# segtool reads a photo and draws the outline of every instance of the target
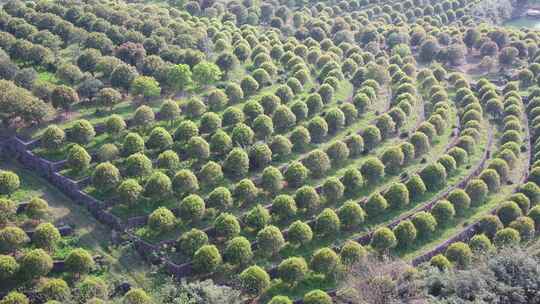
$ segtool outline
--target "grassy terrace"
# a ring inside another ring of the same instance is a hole
[[[359,231],[352,231],[342,232],[338,235],[330,240],[316,239],[306,246],[299,248],[295,248],[288,246],[280,252],[282,256],[302,256],[309,258],[314,250],[326,246],[338,246],[348,239],[360,236],[368,231],[372,231],[376,228],[388,224],[397,216],[404,217],[408,215],[413,214],[418,210],[428,201],[444,191],[444,189],[434,193],[428,193],[421,198],[410,203],[411,209],[407,211],[403,210],[397,210],[389,212],[384,217],[376,219],[368,219],[365,226]],[[269,299],[272,295],[279,294],[286,294],[294,298],[304,293],[304,291],[315,288],[332,289],[335,287],[335,281],[316,274],[311,274],[305,279],[299,285],[292,289],[285,284],[274,284],[270,290],[265,294],[265,298]],[[458,168],[448,179],[447,185],[452,185],[461,181],[480,160],[485,150],[491,148],[487,144],[489,126],[485,120],[482,124],[481,134],[481,138],[477,145],[474,153],[469,157],[467,166]],[[437,159],[445,150],[445,145],[440,143],[446,143],[450,137],[450,132],[451,128],[447,127],[445,134],[435,139],[434,144],[431,149],[425,157],[428,163]],[[269,261],[262,259],[257,259],[257,264],[272,267],[277,265],[279,259]],[[408,170],[408,172],[414,172],[424,165],[415,162]],[[396,180],[398,178],[391,178],[384,181],[376,190],[384,189],[386,184]],[[412,125],[415,121],[409,121]],[[453,111],[451,118],[455,115]]]
[[[52,253],[53,259],[62,259],[74,248],[84,248],[90,251],[95,256],[101,256],[103,267],[96,275],[110,282],[125,280],[147,288],[152,288],[154,283],[151,268],[143,261],[137,255],[131,248],[123,246],[111,246],[111,230],[95,220],[90,213],[57,190],[46,181],[35,173],[22,167],[18,162],[2,161],[0,165],[0,170],[9,170],[16,173],[21,178],[21,187],[12,195],[11,199],[18,202],[26,202],[33,197],[41,197],[49,203],[49,211],[46,220],[50,221],[56,225],[70,225],[74,230],[74,235],[67,237],[63,237]],[[53,276],[64,277],[65,273],[57,273]],[[4,288],[9,286],[1,286],[0,291]]]
[[[406,210],[390,210],[385,216],[369,220],[357,229],[349,231],[344,231],[330,239],[317,239],[306,245],[299,248],[288,246],[282,250],[281,255],[285,257],[290,256],[301,256],[310,257],[314,250],[326,246],[338,246],[348,239],[356,238],[375,228],[386,224]],[[451,136],[451,129],[447,128],[444,134],[436,138],[429,152],[423,157],[427,163],[435,161],[446,150],[447,144]],[[345,199],[356,200],[363,199],[371,194],[384,190],[390,185],[400,179],[396,176],[390,176],[377,186],[357,192],[354,196],[350,196]],[[274,223],[281,227],[286,227],[295,220],[311,220],[318,211],[314,211],[309,214],[300,214],[284,222]],[[423,202],[427,201],[440,192],[427,194],[417,201],[412,202],[407,208],[413,208],[412,212],[416,209],[421,207]],[[456,183],[462,179],[469,171],[467,168],[460,168],[449,179],[449,183]],[[405,168],[408,173],[418,172],[426,164],[417,159]],[[470,156],[468,167],[478,162],[484,150],[478,148],[475,153]],[[269,267],[275,266],[279,259],[269,261],[262,258],[257,260],[257,264]],[[320,210],[327,208],[337,209],[341,205],[341,201],[336,203],[328,204],[321,206]],[[181,263],[187,260],[182,255],[174,254],[171,256],[175,262]],[[157,239],[147,239],[151,241],[157,241],[172,237],[168,234],[164,236],[160,235]],[[244,231],[243,235],[249,239],[254,240],[255,235]],[[482,132],[482,143],[484,146],[487,139],[487,132]],[[144,233],[147,228],[142,228],[139,232]],[[450,117],[454,116],[455,112],[452,110]],[[334,173],[334,176],[337,175],[340,173]]]
[[[286,256],[302,256],[309,257],[317,248],[338,246],[347,240],[351,239],[355,239],[390,223],[397,218],[401,218],[415,213],[420,209],[428,202],[442,193],[447,189],[442,189],[435,192],[427,192],[421,197],[412,201],[403,209],[398,210],[388,209],[386,213],[382,216],[374,218],[368,218],[359,231],[343,231],[338,235],[326,240],[315,240],[307,246],[303,246],[300,248],[285,248]],[[486,148],[488,131],[483,128],[482,138],[474,153],[470,155],[468,164],[464,167],[460,167],[452,174],[448,177],[447,182],[448,187],[458,183],[465,177],[469,175],[475,165],[479,163]],[[392,183],[390,181],[366,195],[366,197],[370,194],[380,191]],[[416,169],[420,169],[424,165],[418,164]],[[416,172],[413,168],[408,172]],[[441,154],[432,154],[436,156]],[[393,182],[397,182],[396,178]]]
[[[342,177],[346,170],[352,168],[359,168],[365,160],[364,156],[356,159],[349,159],[338,167],[333,166],[323,177],[317,179],[313,178],[307,178],[305,185],[317,186],[321,185],[328,176],[338,177]],[[424,158],[428,161],[434,158],[445,149],[445,144],[451,135],[451,130],[449,127],[443,135],[436,137],[433,142],[433,148]],[[153,235],[147,233],[147,227],[139,228],[137,234],[141,235],[147,240],[157,242],[169,239],[173,236],[192,228],[193,227],[185,227],[175,232],[164,235]],[[328,146],[334,141],[341,137],[340,136],[344,137],[354,130],[367,126],[369,117],[363,117],[362,121],[354,124],[342,131],[328,142],[325,143],[318,147]],[[404,140],[395,137],[389,139],[370,152],[370,155],[380,156],[385,149],[403,141]],[[238,216],[244,215],[249,209],[256,204],[252,204],[229,208],[226,211]],[[315,212],[315,210],[309,214],[305,214],[292,218],[285,222],[275,223],[283,227],[295,220],[310,220]],[[418,123],[418,119],[417,115],[413,115],[401,129],[413,131]],[[408,167],[410,172],[414,172],[422,166],[421,161],[418,159],[412,162]],[[348,199],[355,199],[373,192],[379,187],[362,191],[353,196],[349,196]],[[128,209],[123,206],[115,206],[112,210],[124,209],[132,214],[141,214],[134,212],[141,211],[140,209]],[[397,176],[392,176],[384,179],[385,186],[400,179]],[[202,220],[196,227],[201,228],[207,227],[211,222]],[[177,203],[174,199],[165,201],[165,206],[173,206]],[[141,206],[145,210],[150,210],[154,204],[149,202],[150,206],[146,204]],[[327,204],[320,208],[328,207],[337,208],[340,204]],[[293,194],[295,189],[285,189],[282,193]],[[250,234],[245,235],[250,239],[254,239],[254,235]],[[270,199],[261,201],[262,204],[268,204]],[[455,115],[455,109],[450,112],[451,117]],[[119,212],[115,214],[125,216]],[[361,125],[361,127],[353,127],[356,125]],[[420,103],[416,108],[422,106]]]
[[[530,212],[540,201],[540,189],[523,182],[540,183],[539,153],[540,107],[538,32],[519,29],[522,19],[504,23],[499,13],[510,9],[505,3],[476,0],[426,1],[368,0],[340,1],[126,1],[6,1],[0,14],[0,103],[0,120],[7,131],[0,135],[0,182],[0,199],[9,196],[19,205],[39,196],[50,204],[47,215],[37,215],[21,207],[16,215],[10,203],[0,200],[0,209],[8,214],[0,219],[0,279],[12,256],[23,270],[27,254],[42,246],[55,261],[66,259],[76,248],[82,247],[95,257],[96,266],[80,275],[72,267],[46,272],[28,280],[17,269],[0,288],[0,304],[5,291],[36,292],[44,302],[55,300],[63,304],[88,303],[81,296],[81,284],[88,276],[105,280],[103,302],[116,304],[187,303],[222,304],[276,304],[275,296],[287,296],[294,304],[382,303],[423,302],[466,302],[471,299],[457,299],[466,282],[475,287],[474,276],[453,279],[455,269],[466,268],[444,247],[449,271],[427,275],[423,266],[413,278],[404,263],[426,259],[468,230],[473,223],[511,199],[519,203],[504,226],[516,230],[523,241],[540,227],[540,208]],[[79,182],[80,190],[103,202],[103,208],[130,228],[114,230],[100,223],[109,221],[62,194],[74,192],[49,176],[57,188],[48,183],[43,172],[32,172],[13,160],[18,159],[30,168],[38,167],[31,154],[9,155],[14,149],[3,149],[13,133],[28,142],[37,140],[31,152],[61,167],[59,174]],[[75,230],[49,248],[36,238],[16,246],[6,245],[6,224],[31,231],[44,221]],[[347,287],[377,297],[362,274],[347,276],[362,267],[395,286],[377,300],[338,299],[310,302],[310,294],[321,298]],[[101,132],[85,141],[70,130],[80,118],[88,121]],[[43,288],[53,277],[67,282],[70,296],[54,298]],[[101,131],[112,114],[122,117],[130,126],[116,134]],[[113,292],[121,281],[145,290],[136,297]],[[157,117],[172,116],[171,121],[134,115],[142,105],[149,106]],[[37,145],[46,128],[53,124],[65,131],[54,135]],[[6,169],[20,176],[21,186],[10,195],[10,175]],[[444,295],[428,290],[437,277]],[[534,300],[516,286],[511,295]],[[523,196],[511,196],[518,191],[529,198],[531,207],[523,206]],[[399,265],[384,270],[387,255]],[[475,244],[471,241],[472,263],[478,262]],[[117,168],[96,167],[108,159]],[[83,149],[70,154],[76,140]],[[500,238],[490,236],[492,244],[500,246]],[[503,289],[498,283],[481,289]],[[496,190],[497,173],[504,179]],[[149,159],[130,156],[139,151]],[[533,221],[516,216],[525,212]],[[539,244],[527,243],[535,252]]]
[[[524,175],[529,169],[530,156],[529,155],[530,151],[522,151],[516,161],[515,166],[512,166],[506,183],[502,184],[500,188],[496,193],[490,194],[484,203],[478,206],[472,206],[460,216],[453,219],[443,227],[439,227],[431,237],[427,239],[421,239],[420,242],[416,242],[413,246],[396,251],[396,254],[406,260],[410,260],[427,252],[455,235],[471,224],[477,221],[487,214],[496,209],[499,204],[508,200],[509,196],[514,193],[521,184]],[[498,132],[496,137],[500,139],[502,133]],[[527,125],[527,119],[524,119],[524,124]]]
[[[390,210],[384,216],[373,219],[368,217],[362,228],[362,232],[349,231],[340,233],[330,239],[315,239],[307,245],[296,248],[288,245],[279,253],[283,256],[301,256],[308,260],[318,248],[329,247],[340,247],[345,241],[357,238],[380,227],[386,226],[397,218],[403,218],[415,214],[428,202],[446,192],[446,189],[458,183],[471,173],[480,161],[485,151],[492,148],[487,145],[489,125],[486,121],[482,121],[481,138],[476,146],[474,153],[469,156],[468,163],[465,167],[460,167],[449,176],[445,188],[435,192],[428,192],[419,199],[411,201],[406,210]],[[300,284],[292,288],[286,284],[282,283],[275,284],[263,295],[267,302],[273,295],[284,294],[296,299],[308,290],[316,288],[330,290],[337,288],[335,280],[311,272]],[[500,193],[490,196],[485,204],[477,208],[468,209],[463,217],[457,218],[445,227],[451,229],[454,233],[462,227],[494,207],[494,205],[511,192],[518,185],[507,185],[502,188]],[[423,250],[427,251],[440,242],[449,237],[453,234],[438,229],[430,240],[418,239],[414,245],[402,251],[396,250],[395,254],[401,256],[405,259],[410,259],[421,254]],[[262,260],[257,260],[257,265],[267,265],[267,267],[276,267],[279,262],[279,258],[273,262]],[[516,181],[521,177],[522,171],[517,169],[512,175],[512,180]],[[468,216],[478,213],[477,217],[472,218]],[[442,154],[433,154],[436,158]],[[523,163],[522,158],[519,163]]]
[[[362,118],[357,122],[349,126],[338,133],[328,141],[320,146],[322,148],[326,147],[336,140],[345,138],[350,133],[356,132],[360,128],[367,126],[368,122],[372,120],[376,115],[370,111]],[[277,166],[277,165],[289,162],[293,159],[299,159],[308,153],[307,151],[300,153],[292,153],[291,156],[286,159],[275,160],[272,164]],[[141,215],[140,210],[147,210],[147,206],[143,204],[142,209],[129,209],[129,215],[120,210],[117,214],[125,218],[136,215]],[[350,85],[344,85],[343,96],[347,94],[351,94],[352,87]],[[231,188],[232,184],[230,180],[224,180],[221,186],[227,186]],[[181,167],[186,168],[190,168],[190,161],[182,163]],[[251,172],[248,177],[254,178],[260,174],[256,172]],[[159,122],[155,125],[167,127],[168,126],[166,122]],[[212,188],[203,188],[203,194],[208,191]],[[307,150],[315,148],[315,145],[311,145]],[[95,192],[90,188],[86,190],[91,193]],[[95,138],[97,138],[102,136],[108,138],[107,135],[103,134]],[[326,105],[326,108],[334,104],[334,103]],[[220,159],[213,159],[216,161],[220,162]],[[116,209],[112,211],[116,213]],[[105,144],[105,141],[101,142]],[[102,197],[106,199],[106,196]],[[166,202],[165,205],[169,205]]]

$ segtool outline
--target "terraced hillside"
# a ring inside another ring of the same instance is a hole
[[[478,18],[478,10],[487,4],[482,0],[209,1],[28,1],[10,0],[3,4],[0,19],[0,117],[2,121],[0,188],[0,253],[0,303],[218,303],[359,303],[363,291],[343,284],[351,274],[391,258],[410,268],[432,267],[441,271],[465,269],[495,248],[534,244],[536,231],[540,228],[540,179],[538,129],[540,125],[539,36],[535,30],[502,28]],[[61,227],[64,208],[69,226]]]

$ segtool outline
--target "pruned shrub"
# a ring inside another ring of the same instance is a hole
[[[383,227],[376,230],[373,234],[371,240],[371,247],[377,251],[381,253],[386,252],[391,249],[397,245],[397,241],[396,237],[392,231],[385,227]]]
[[[308,270],[308,267],[306,262],[303,258],[299,257],[291,257],[281,262],[278,267],[278,275],[281,280],[286,283],[290,285],[294,285],[303,279],[306,274]]]
[[[455,265],[460,268],[465,268],[470,265],[473,255],[471,250],[469,246],[462,242],[455,242],[449,246],[446,250],[445,254],[449,261]]]

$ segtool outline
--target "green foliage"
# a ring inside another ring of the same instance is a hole
[[[487,253],[491,251],[493,246],[490,239],[484,234],[478,234],[474,236],[473,236],[469,242],[469,245],[471,249],[474,253]]]
[[[137,288],[132,288],[125,294],[123,300],[123,304],[148,304],[153,303],[151,299],[143,289]]]
[[[114,114],[113,114],[106,120],[105,124],[107,132],[112,135],[115,136],[119,135],[122,131],[126,129],[126,123],[122,117],[118,115]]]
[[[206,208],[204,200],[199,196],[195,194],[190,194],[183,199],[180,204],[180,212],[181,216],[184,221],[193,221],[195,222],[199,220],[203,217]]]
[[[17,227],[13,226],[8,226],[0,229],[0,252],[12,252],[19,249],[25,243],[29,241],[27,234],[21,229]]]
[[[9,199],[0,199],[0,225],[4,226],[4,225],[8,223],[8,221],[13,220],[16,214],[17,210],[17,206],[15,202]]]
[[[248,262],[252,259],[253,255],[250,242],[245,237],[236,237],[230,240],[227,244],[223,255],[225,262],[236,265],[244,264]]]
[[[21,258],[20,263],[21,268],[20,269],[21,272],[26,278],[31,279],[38,278],[46,275],[52,270],[53,266],[53,260],[44,250],[40,249],[34,249],[25,253],[23,257]]]
[[[338,210],[338,215],[342,225],[346,229],[352,229],[356,227],[363,223],[365,219],[365,213],[358,203],[350,201],[343,204]]]
[[[433,207],[430,212],[439,224],[443,225],[448,223],[451,222],[454,217],[456,213],[454,206],[452,203],[446,200],[439,200]]]
[[[272,214],[279,220],[285,220],[292,217],[296,214],[297,210],[296,203],[293,197],[285,194],[281,194],[274,199],[272,203]]]
[[[317,177],[321,177],[329,170],[331,166],[329,157],[326,153],[322,151],[317,149],[309,153],[304,160],[304,164],[313,176]]]
[[[216,208],[223,209],[221,208],[226,208],[232,205],[233,201],[232,195],[231,193],[227,188],[223,187],[217,187],[209,194],[206,201],[209,206]]]
[[[471,250],[468,245],[462,242],[455,242],[449,246],[446,250],[445,254],[449,261],[458,267],[465,268],[469,266],[471,262],[473,255]]]
[[[455,189],[447,196],[447,200],[453,205],[457,215],[461,215],[464,214],[471,204],[471,200],[467,193],[464,190],[460,189]]]
[[[196,271],[200,273],[213,273],[222,262],[221,256],[217,247],[213,245],[204,245],[195,252],[193,259],[193,266]]]
[[[192,257],[197,250],[203,246],[208,244],[209,240],[207,234],[203,231],[194,228],[189,231],[183,234],[178,241],[178,247],[181,252],[187,256]]]
[[[427,190],[426,186],[422,178],[417,174],[413,174],[407,182],[406,185],[409,191],[410,196],[410,200],[414,201],[424,194]]]
[[[382,215],[384,211],[388,208],[388,203],[384,197],[380,194],[378,193],[374,193],[376,194],[371,195],[367,201],[364,207],[369,217],[376,217]]]
[[[371,247],[379,252],[384,252],[389,250],[393,248],[397,245],[397,241],[396,237],[392,231],[385,227],[383,227],[376,230],[373,234],[371,240]]]
[[[127,179],[121,182],[116,191],[119,197],[120,201],[129,205],[135,204],[139,199],[143,191],[143,187],[134,179]]]
[[[367,250],[361,245],[357,241],[348,240],[342,247],[340,253],[340,260],[344,265],[349,267],[354,265],[359,262],[367,256]]]
[[[512,228],[504,228],[498,231],[497,231],[494,237],[494,243],[497,247],[516,246],[520,243],[521,240],[520,235],[518,231]]]
[[[155,127],[151,132],[146,144],[151,149],[156,149],[161,151],[166,149],[172,146],[173,143],[173,139],[171,135],[167,132],[167,130],[161,127]]]
[[[331,177],[326,180],[325,181],[322,186],[322,196],[325,198],[326,202],[336,202],[340,200],[343,196],[344,194],[344,190],[345,190],[343,185],[339,179],[334,177]]]
[[[108,298],[108,291],[106,282],[102,279],[98,277],[93,277],[89,276],[77,284],[75,289],[76,297],[79,301],[85,301],[90,304],[95,303],[91,301],[94,301]]]
[[[92,175],[92,184],[100,191],[105,192],[115,188],[120,181],[120,172],[115,166],[108,162],[102,163],[97,165]]]
[[[421,177],[426,186],[427,190],[432,191],[438,190],[446,184],[447,173],[445,168],[441,164],[437,163],[435,164],[430,164],[421,171],[420,174]]]
[[[335,272],[340,263],[340,259],[338,255],[331,249],[326,247],[327,248],[322,248],[317,250],[313,255],[310,262],[311,269],[316,272],[324,274],[327,276]]]
[[[223,179],[223,174],[221,166],[217,163],[212,161],[209,161],[202,167],[199,173],[199,176],[202,182],[206,185],[212,186],[216,184]]]
[[[433,256],[430,260],[430,265],[438,268],[439,270],[444,271],[450,269],[452,265],[450,261],[447,258],[447,257],[442,254],[440,254]]]
[[[434,216],[430,213],[422,211],[414,215],[412,219],[412,222],[416,228],[420,238],[426,238],[430,236],[434,233],[436,229],[438,224]]]
[[[269,304],[291,304],[293,303],[288,297],[284,296],[275,296],[270,300]]]
[[[136,153],[129,156],[125,161],[125,172],[127,176],[137,178],[142,178],[147,176],[152,173],[152,161],[144,154],[140,153]],[[95,175],[98,169],[97,166],[94,173]],[[113,184],[115,185],[118,183],[117,181]]]
[[[145,145],[144,140],[139,134],[135,133],[128,133],[124,138],[123,147],[122,147],[124,155],[128,156],[137,153],[143,153],[145,148]]]
[[[244,220],[244,222],[247,226],[256,231],[258,231],[266,226],[270,221],[271,216],[270,215],[269,210],[260,205],[256,205],[258,206],[253,207],[246,216]]]
[[[384,176],[385,172],[385,167],[383,163],[378,159],[373,157],[366,160],[361,166],[360,171],[362,175],[367,183],[373,185],[381,181]]]
[[[3,298],[0,302],[0,304],[29,304],[30,302],[28,298],[23,294],[15,291],[12,291]]]
[[[193,68],[193,72],[192,76],[194,80],[202,86],[206,86],[214,83],[219,80],[222,75],[222,73],[219,67],[213,63],[209,62],[200,62]]]
[[[118,148],[115,144],[103,144],[105,145],[101,146],[97,152],[97,161],[102,162],[109,162],[118,159],[120,152]]]
[[[218,236],[224,237],[228,239],[231,239],[239,234],[241,230],[240,225],[238,221],[234,215],[227,213],[221,213],[214,222],[214,227]]]
[[[224,172],[228,175],[233,178],[240,178],[244,176],[248,172],[249,168],[249,158],[247,154],[243,149],[239,148],[234,148],[227,156],[224,162],[223,167]]]
[[[100,90],[95,98],[98,104],[101,106],[109,109],[109,111],[113,109],[115,105],[117,105],[122,99],[121,93],[112,88],[104,88]]]
[[[96,134],[94,128],[90,122],[81,118],[80,120],[75,121],[69,129],[67,133],[70,140],[81,145],[87,144],[94,138]]]
[[[284,238],[279,228],[274,226],[270,225],[264,228],[257,233],[257,247],[261,254],[268,256],[273,256],[277,254],[285,244]]]
[[[265,291],[270,285],[270,277],[265,270],[256,265],[254,265],[244,270],[240,275],[240,279],[242,287],[245,291],[249,293],[254,295],[258,295]]]
[[[410,194],[408,189],[406,185],[401,183],[393,183],[384,194],[384,197],[388,203],[390,207],[395,209],[399,209],[409,204],[409,198]]]
[[[477,206],[483,204],[485,201],[487,197],[488,193],[489,190],[487,185],[483,180],[479,179],[473,179],[471,180],[470,180],[465,189],[465,191],[469,197],[473,206]]]
[[[12,256],[8,255],[0,255],[0,279],[4,281],[7,281],[13,279],[18,272],[20,267],[16,260]]]
[[[67,112],[71,107],[71,106],[79,101],[79,97],[76,91],[72,88],[68,86],[64,85],[60,85],[55,87],[51,94],[52,105],[54,108],[61,109]]]
[[[60,240],[61,239],[61,235],[59,231],[53,224],[49,223],[40,223],[36,228],[32,236],[32,241],[37,247],[45,249],[51,251]]]
[[[171,150],[167,150],[161,153],[160,153],[157,159],[157,166],[158,168],[172,171],[177,169],[179,167],[180,163],[180,159],[177,153]]]
[[[80,172],[86,170],[89,166],[91,161],[91,157],[84,148],[78,145],[74,145],[68,150],[67,157],[67,163],[68,167],[76,172]]]
[[[149,215],[147,224],[151,230],[157,233],[164,233],[169,231],[173,229],[176,223],[176,218],[172,212],[168,209],[164,207],[160,207],[155,210]]]
[[[281,280],[286,283],[290,285],[294,285],[303,279],[306,274],[308,270],[308,267],[306,262],[303,258],[299,257],[293,257],[286,259],[279,264],[278,269],[278,275]]]
[[[133,116],[132,121],[134,125],[143,129],[144,130],[148,128],[155,120],[155,114],[153,110],[153,109],[146,105],[142,105],[137,108]]]
[[[71,293],[70,289],[68,285],[64,280],[60,279],[49,279],[40,287],[40,293],[44,295],[46,299],[51,300],[62,301],[66,301],[70,299]]]
[[[178,171],[173,178],[172,185],[174,192],[180,195],[194,193],[199,189],[199,185],[197,177],[188,169],[183,169]]]
[[[315,231],[319,236],[324,237],[329,237],[336,233],[340,231],[341,222],[338,216],[332,209],[326,208],[316,217],[315,222]]]
[[[416,239],[417,235],[417,231],[415,226],[409,219],[404,221],[400,222],[397,226],[393,228],[393,232],[396,237],[397,241],[399,247],[405,248],[413,244]]]
[[[64,130],[60,129],[57,125],[49,125],[45,130],[41,138],[41,144],[45,149],[52,150],[57,150],[61,148],[65,144],[66,136]]]
[[[176,90],[181,91],[185,90],[187,86],[191,83],[192,79],[192,74],[189,66],[185,64],[176,64],[178,65],[173,65],[168,68],[166,74],[166,83],[169,88]]]
[[[534,237],[535,233],[535,225],[534,220],[526,216],[521,216],[512,221],[509,225],[509,227],[514,229],[518,231],[522,240],[530,240]]]
[[[326,293],[324,291],[320,290],[313,290],[304,295],[303,302],[306,304],[332,304],[333,302],[332,298]]]
[[[287,168],[285,172],[285,178],[288,183],[288,185],[295,188],[301,186],[308,175],[308,170],[302,163],[298,162],[292,162]]]
[[[244,203],[248,203],[255,199],[257,197],[259,190],[255,185],[252,180],[246,178],[237,183],[234,190],[234,195],[236,199]]]
[[[20,187],[20,180],[18,176],[18,175],[13,172],[9,171],[0,171],[0,194],[9,196],[14,192]]]
[[[509,225],[508,224],[522,215],[522,212],[518,205],[514,202],[509,201],[501,204],[497,211],[497,215],[502,223],[505,225]]]

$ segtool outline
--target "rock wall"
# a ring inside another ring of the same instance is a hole
[[[106,211],[105,209],[107,205],[103,202],[94,198],[80,189],[89,183],[88,179],[77,181],[71,179],[58,173],[65,165],[65,161],[53,162],[49,161],[34,154],[30,150],[37,145],[38,141],[26,142],[17,137],[13,137],[2,141],[2,152],[8,157],[14,158],[25,167],[35,172],[43,177],[64,194],[78,204],[86,207],[97,220],[113,229],[123,231],[125,226],[121,219]]]

